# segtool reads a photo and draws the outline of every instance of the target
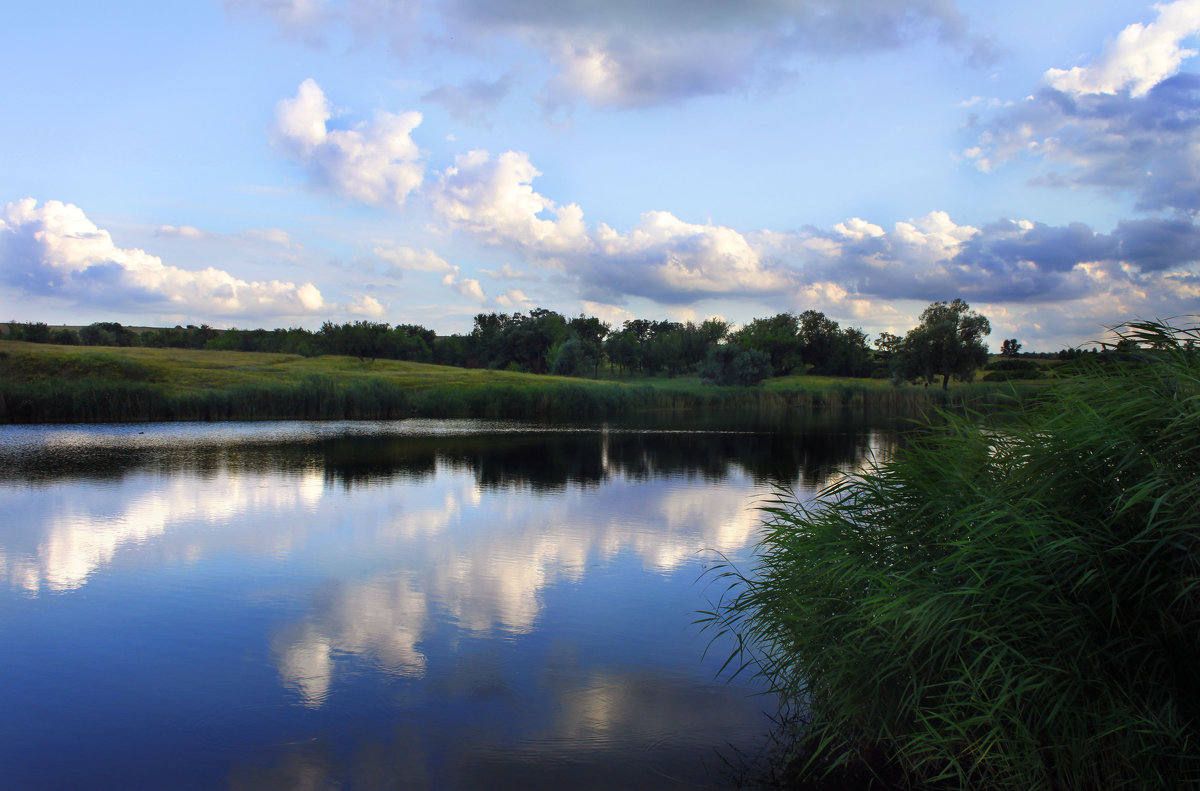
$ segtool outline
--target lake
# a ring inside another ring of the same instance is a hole
[[[718,788],[736,785],[738,768],[761,760],[775,704],[752,674],[717,676],[731,644],[710,641],[692,621],[722,589],[708,574],[720,554],[744,567],[759,536],[755,505],[784,483],[803,496],[886,448],[893,434],[849,414],[778,425],[552,426],[471,421],[0,426],[0,786],[6,789],[339,789]]]

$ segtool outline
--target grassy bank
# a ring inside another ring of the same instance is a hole
[[[949,402],[982,404],[1013,392],[1010,385],[972,384],[953,388],[948,395],[935,388],[895,387],[877,380],[794,377],[776,379],[756,388],[716,387],[692,378],[607,381],[450,367],[388,360],[365,362],[353,357],[327,356],[312,358],[286,354],[172,349],[61,346],[0,341],[0,423],[179,420],[336,419],[393,419],[407,417],[554,418],[591,419],[649,410],[745,410],[780,413],[795,408],[850,406],[912,409]]]
[[[843,480],[809,503],[785,491],[765,509],[765,536],[753,572],[725,569],[732,597],[708,615],[711,627],[738,633],[744,649],[731,660],[758,666],[798,716],[792,765],[796,787],[983,789],[1175,789],[1200,785],[1200,355],[1182,342],[1200,340],[1200,332],[1145,323],[1128,330],[1141,349],[1126,366],[1095,366],[1045,392],[1043,400],[1007,417],[1002,429],[980,429],[979,418],[947,418],[899,450],[895,458],[866,473]]]

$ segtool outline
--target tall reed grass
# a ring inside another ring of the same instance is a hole
[[[752,572],[725,566],[718,574],[731,584],[725,599],[702,617],[709,629],[737,634],[741,646],[726,668],[758,668],[797,715],[795,764],[804,779],[867,768],[891,782],[916,788],[1001,789],[1176,789],[1200,785],[1200,354],[1189,347],[1200,331],[1140,321],[1122,331],[1140,350],[1133,364],[1092,369],[1046,392],[1044,399],[990,430],[976,417],[945,414],[891,459],[832,485],[810,502],[785,490],[764,506],[765,533]]]

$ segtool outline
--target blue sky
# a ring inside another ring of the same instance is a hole
[[[475,313],[548,307],[570,315],[744,321],[778,312],[814,309],[870,333],[907,331],[928,302],[962,297],[992,320],[991,346],[1010,336],[1046,351],[1090,341],[1121,320],[1200,314],[1200,3],[938,0],[613,0],[603,3],[560,0],[198,0],[194,2],[24,3],[7,10],[0,36],[0,107],[0,316],[7,320],[318,327],[325,319],[419,323],[443,333],[468,331]]]

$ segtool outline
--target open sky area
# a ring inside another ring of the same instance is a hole
[[[845,326],[903,334],[929,302],[961,297],[992,320],[991,348],[1014,336],[1029,350],[1055,350],[1103,337],[1105,327],[1133,319],[1200,315],[1200,0],[1149,4],[1124,0],[543,0],[56,0],[7,5],[0,31],[0,107],[0,321],[317,328],[326,320],[420,324],[441,333],[468,332],[477,313],[547,309],[619,323],[630,318],[746,321],[787,311],[821,310]]]

